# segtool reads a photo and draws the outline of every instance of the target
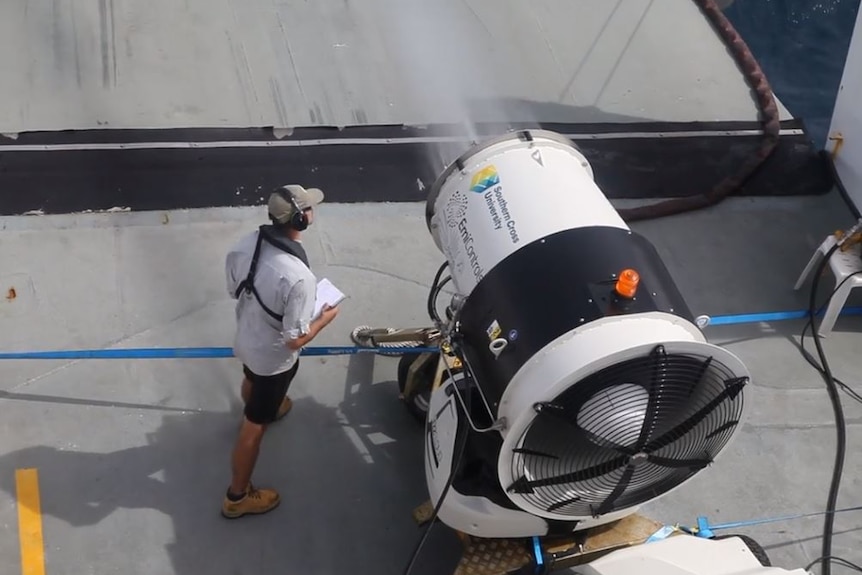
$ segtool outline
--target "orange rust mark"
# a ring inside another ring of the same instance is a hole
[[[839,132],[835,134],[828,137],[829,140],[835,142],[833,149],[830,153],[833,159],[837,157],[843,145],[844,141],[844,137],[842,133]]]
[[[14,287],[10,287],[8,290],[7,294],[6,299],[10,301],[14,300],[17,296],[17,295],[16,291]]]

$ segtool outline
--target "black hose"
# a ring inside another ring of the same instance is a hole
[[[437,302],[440,293],[445,285],[452,280],[452,276],[447,276],[437,284],[433,291],[432,300],[432,309],[434,314],[433,317],[434,321],[438,323],[442,323],[437,307]]]
[[[444,271],[448,265],[448,261],[445,261],[438,269],[432,282],[427,301],[427,312],[431,320],[435,322],[436,326],[440,321],[439,315],[436,310],[436,298],[439,293],[440,279]]]
[[[825,255],[821,261],[815,273],[809,300],[809,319],[811,323],[815,344],[822,367],[822,371],[818,370],[823,377],[833,409],[836,423],[837,443],[834,467],[828,498],[824,526],[822,552],[822,575],[831,575],[831,554],[834,525],[834,518],[840,483],[842,477],[846,447],[846,425],[840,396],[815,326],[815,304],[817,288],[826,266],[834,253],[839,249],[840,244],[836,243]]]

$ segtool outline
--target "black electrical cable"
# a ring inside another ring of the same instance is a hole
[[[818,370],[824,380],[835,416],[837,441],[835,460],[827,502],[827,508],[824,523],[822,554],[822,575],[831,575],[831,565],[830,561],[834,526],[834,520],[837,498],[843,471],[846,446],[846,425],[840,396],[825,353],[815,327],[815,305],[817,289],[826,266],[834,253],[840,248],[841,244],[837,242],[825,255],[818,266],[811,289],[809,301],[809,320],[813,329],[815,344],[823,371]]]
[[[469,430],[465,427],[460,433],[460,443],[456,449],[457,451],[450,474],[428,522],[428,526],[413,551],[404,571],[404,575],[409,575],[413,568],[437,518],[440,509],[449,491],[463,459]],[[441,321],[436,309],[436,300],[442,287],[451,279],[451,275],[441,282],[441,277],[448,264],[446,260],[439,268],[434,277],[427,301],[428,313],[432,320],[438,323]],[[447,384],[453,386],[458,385],[454,382]],[[460,402],[456,402],[457,406],[462,409]],[[458,390],[453,390],[456,394]]]
[[[817,563],[823,561],[830,561],[858,572],[862,572],[862,566],[861,566],[843,558],[834,556],[824,556],[816,559],[810,563],[805,567],[805,570],[808,571]]]
[[[805,339],[807,330],[814,327],[810,318],[801,332],[800,341],[800,351],[808,363],[822,374],[824,373],[823,367],[817,362],[805,348]],[[835,383],[849,396],[856,401],[862,403],[862,396],[850,386],[838,378],[833,376]],[[862,271],[852,273],[843,279],[834,289],[827,299],[816,312],[819,315],[826,307],[837,292],[843,285],[846,282],[856,275],[862,274]]]
[[[465,450],[469,430],[466,426],[461,432],[459,437],[460,441],[450,474],[446,483],[436,504],[431,517],[428,522],[428,525],[423,535],[412,552],[411,557],[402,575],[410,575],[413,568],[437,518],[440,509],[449,491],[460,466]],[[448,385],[454,386],[457,383],[453,382]],[[454,402],[463,409],[459,402]],[[452,392],[458,393],[456,389]]]

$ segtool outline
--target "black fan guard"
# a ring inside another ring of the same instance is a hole
[[[537,415],[525,432],[512,460],[512,477],[518,478],[507,489],[538,508],[564,517],[595,517],[647,502],[680,485],[709,464],[731,439],[743,413],[743,388],[749,378],[739,377],[713,357],[668,353],[660,344],[647,355],[613,365],[591,375],[569,388],[552,401],[534,405]],[[596,399],[614,403],[612,407],[587,405]]]

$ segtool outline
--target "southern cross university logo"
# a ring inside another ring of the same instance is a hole
[[[471,181],[470,190],[476,193],[483,193],[488,189],[500,183],[500,179],[497,170],[493,165],[488,165],[488,166],[477,172],[473,177]]]

